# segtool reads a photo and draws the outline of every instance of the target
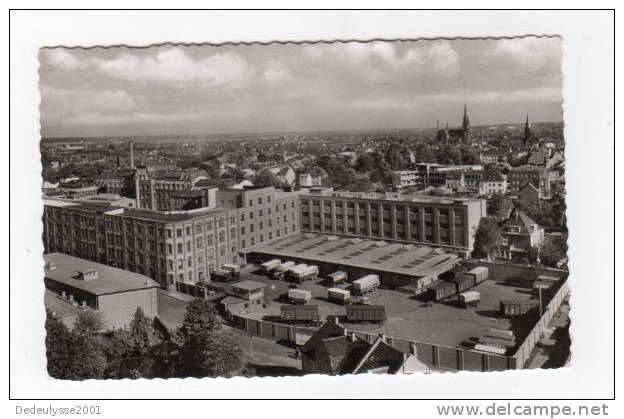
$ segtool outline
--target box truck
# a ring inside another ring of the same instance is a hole
[[[362,305],[355,304],[347,306],[347,322],[369,322],[380,323],[386,320],[385,307],[382,305]]]
[[[363,277],[353,282],[353,290],[358,293],[361,294],[368,292],[374,291],[380,284],[379,276],[374,274],[370,274]]]
[[[462,308],[476,307],[480,304],[480,293],[476,291],[466,291],[461,293],[460,293],[458,297],[460,306],[464,307]]]
[[[343,305],[347,303],[351,300],[351,293],[347,290],[342,289],[338,288],[329,288],[328,291],[328,298],[329,300],[337,302],[343,304]]]
[[[294,269],[289,273],[291,278],[294,282],[298,282],[300,283],[306,280],[313,280],[317,279],[319,270],[317,266],[313,265],[309,265],[299,269]]]
[[[268,274],[272,273],[277,267],[281,265],[281,261],[278,259],[273,259],[263,263],[260,265],[260,269],[263,273]]]
[[[288,298],[292,303],[299,304],[304,304],[310,301],[312,297],[311,291],[300,289],[295,289],[297,288],[288,290]]]
[[[295,322],[300,322],[309,323],[318,321],[319,317],[318,305],[311,305],[293,306],[285,305],[281,306],[280,313],[280,317],[282,321]]]
[[[347,280],[347,273],[344,271],[337,271],[328,275],[327,274],[327,279],[334,285],[344,282]]]
[[[291,261],[288,261],[283,263],[276,267],[273,273],[273,278],[276,279],[283,279],[286,273],[290,271],[291,269],[295,267],[295,262]]]

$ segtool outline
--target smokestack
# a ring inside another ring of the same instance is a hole
[[[134,163],[133,146],[133,141],[129,141],[130,155],[130,168],[133,169],[134,169]]]

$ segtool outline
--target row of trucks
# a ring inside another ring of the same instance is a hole
[[[273,259],[261,264],[260,267],[261,272],[276,279],[286,279],[300,283],[306,280],[314,280],[318,278],[319,270],[317,266],[304,264],[296,264],[292,261],[287,261],[283,263],[278,259]]]
[[[363,277],[357,280],[353,281],[351,289],[355,295],[362,296],[377,289],[381,283],[378,275],[371,274]],[[328,300],[345,305],[351,303],[353,299],[351,291],[341,288],[333,287],[328,289]]]
[[[488,278],[488,268],[479,266],[469,271],[455,275],[452,279],[446,280],[438,280],[429,285],[427,292],[430,300],[437,302],[450,297],[457,295],[459,304],[465,308],[478,306],[480,299],[480,294],[475,291],[467,291],[471,288]]]

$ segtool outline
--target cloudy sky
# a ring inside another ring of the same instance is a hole
[[[148,48],[42,49],[40,55],[41,124],[43,137],[61,137],[227,133],[245,132],[434,127],[438,118],[441,124],[460,125],[464,101],[468,104],[472,124],[519,123],[529,112],[533,121],[561,121],[561,40],[554,38],[519,38],[511,40],[474,40],[389,42],[254,46],[168,46]]]

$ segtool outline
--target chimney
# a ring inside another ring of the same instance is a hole
[[[79,271],[79,279],[86,281],[94,280],[98,278],[98,271],[95,269],[91,269],[93,270],[89,270]]]
[[[409,350],[410,355],[417,356],[417,348],[416,343],[410,341]]]
[[[45,269],[48,270],[55,270],[56,268],[56,267],[52,262],[48,261],[45,264]]]
[[[133,141],[129,141],[130,157],[130,168],[133,169],[134,169],[134,162],[133,145]]]
[[[383,333],[379,333],[378,335],[379,339],[383,342],[386,342],[386,337]]]

